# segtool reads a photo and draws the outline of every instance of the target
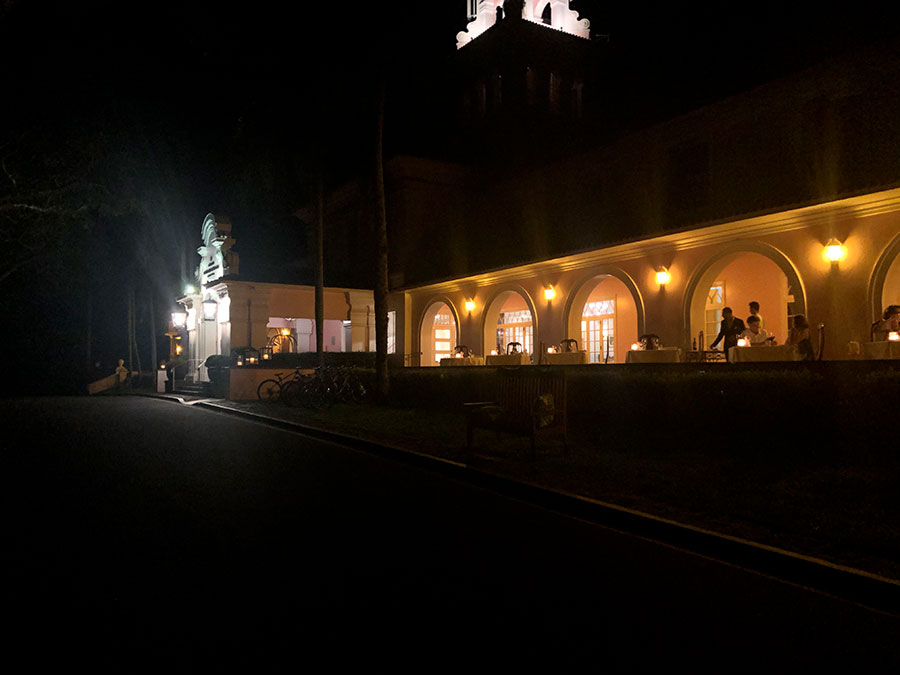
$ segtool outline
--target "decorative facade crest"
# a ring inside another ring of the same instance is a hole
[[[203,245],[196,249],[202,260],[195,272],[196,279],[202,285],[207,285],[221,278],[227,274],[238,274],[238,254],[231,250],[236,241],[231,236],[231,224],[225,219],[218,219],[212,212],[205,217],[201,230]]]
[[[576,36],[589,39],[590,35],[590,22],[586,19],[579,19],[577,12],[569,8],[569,0],[508,0],[509,9],[522,7],[522,19]],[[461,48],[493,26],[496,22],[504,16],[504,0],[477,0],[477,7],[473,6],[476,0],[470,0],[468,12],[472,19],[465,30],[457,33],[457,49]]]

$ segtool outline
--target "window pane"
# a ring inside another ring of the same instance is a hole
[[[450,333],[452,332],[448,329],[436,329],[435,332],[435,338],[440,339],[449,340],[451,336]]]

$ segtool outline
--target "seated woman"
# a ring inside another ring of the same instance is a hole
[[[883,311],[882,319],[873,324],[872,329],[872,341],[882,341],[887,340],[890,332],[896,332],[900,331],[900,305],[890,305]]]
[[[810,338],[809,324],[804,315],[798,314],[793,317],[793,324],[788,337],[787,344],[793,344],[797,345],[801,360],[814,360],[815,356]]]

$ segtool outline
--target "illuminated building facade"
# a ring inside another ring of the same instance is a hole
[[[386,166],[391,247],[391,309],[395,313],[396,365],[435,365],[449,342],[467,345],[475,354],[487,354],[509,341],[528,342],[532,351],[574,337],[596,363],[623,363],[629,346],[643,333],[658,334],[663,344],[689,350],[703,331],[707,346],[713,339],[725,305],[744,319],[751,301],[759,302],[766,329],[783,343],[794,315],[805,315],[813,327],[824,323],[826,359],[848,358],[852,342],[868,342],[870,327],[886,305],[900,303],[900,86],[895,75],[900,67],[897,45],[882,45],[841,57],[674,118],[595,145],[527,156],[504,152],[480,159],[444,161],[398,156]],[[480,75],[472,62],[518,30],[518,39],[557,40],[559,50],[577,49],[585,40],[565,28],[539,37],[533,24],[546,8],[568,10],[568,3],[523,2],[522,30],[496,12],[499,1],[472,3],[469,30],[460,34],[457,55],[471,81],[461,106],[472,146],[510,141],[485,130],[495,102],[501,129],[515,127],[528,115],[541,120],[543,136],[515,134],[518,146],[552,145],[583,113],[578,68],[569,62],[557,72],[522,62],[518,80],[485,62]],[[828,244],[840,244],[838,261],[828,259]],[[521,118],[509,106],[523,106]]]
[[[234,249],[230,223],[210,213],[204,219],[201,231],[203,243],[197,250],[200,262],[195,272],[195,282],[178,301],[185,309],[185,326],[171,328],[170,332],[184,331],[187,339],[188,378],[208,382],[208,375],[204,363],[209,356],[217,354],[230,355],[233,349],[271,347],[275,353],[316,351],[315,308],[315,290],[314,286],[273,283],[243,279],[238,275],[238,257]],[[372,290],[326,287],[324,291],[324,351],[374,351],[374,300]]]

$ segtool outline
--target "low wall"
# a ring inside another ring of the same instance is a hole
[[[277,379],[275,374],[280,374],[290,379],[293,374],[293,368],[279,368],[257,367],[231,367],[229,373],[229,390],[227,398],[234,401],[257,399],[257,388],[264,379]],[[302,370],[301,372],[313,373],[313,370]]]

